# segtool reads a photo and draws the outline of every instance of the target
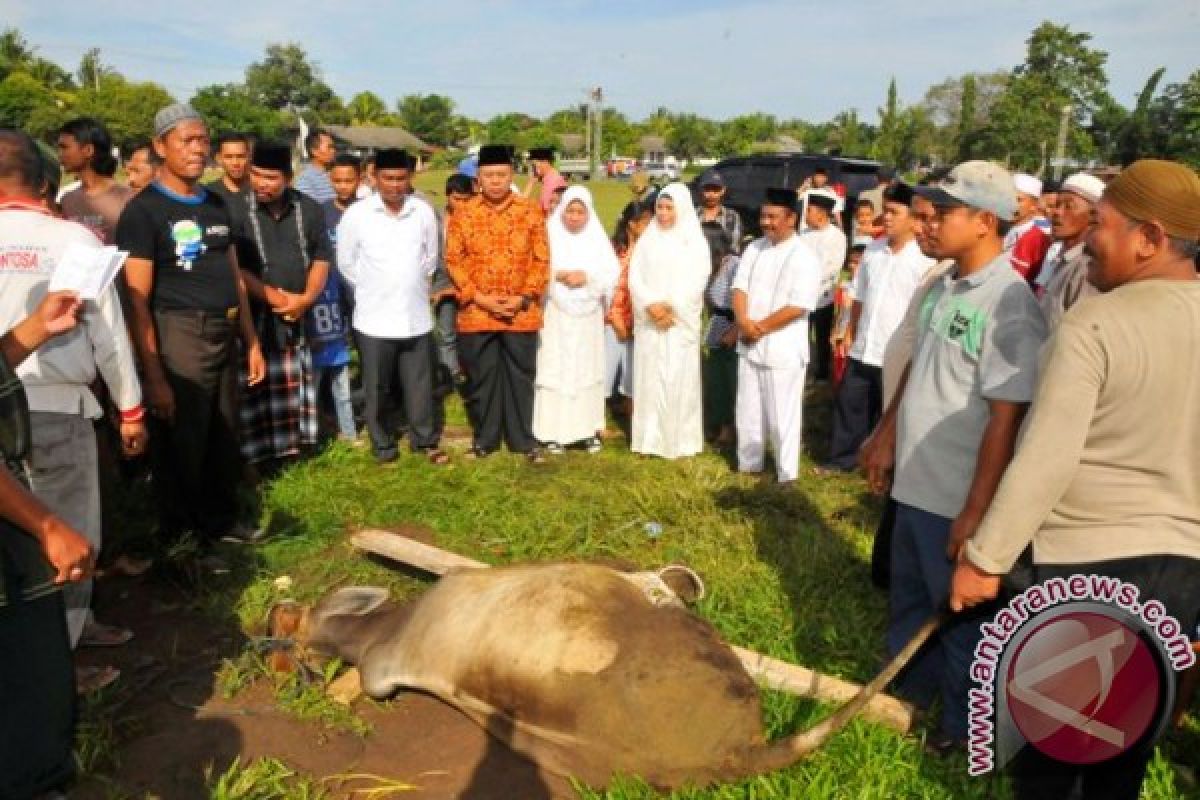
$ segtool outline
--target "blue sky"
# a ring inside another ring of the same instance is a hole
[[[721,118],[756,111],[820,121],[851,107],[873,121],[891,75],[897,78],[902,103],[916,102],[930,85],[966,71],[1008,68],[1022,61],[1028,33],[1045,18],[1094,34],[1093,45],[1109,52],[1110,89],[1127,106],[1155,67],[1167,67],[1166,82],[1181,80],[1200,65],[1200,0],[965,0],[923,3],[874,0],[757,0],[753,2],[631,0],[327,0],[208,0],[162,3],[128,0],[83,5],[62,0],[0,0],[0,21],[20,28],[41,54],[73,69],[87,47],[100,47],[103,59],[131,77],[157,80],[182,99],[205,84],[240,81],[246,64],[261,58],[266,43],[293,40],[303,45],[344,99],[365,88],[376,92],[390,105],[403,93],[437,92],[453,96],[462,112],[481,119],[511,109],[539,115],[582,102],[586,86],[603,86],[610,104],[638,119],[659,106]]]

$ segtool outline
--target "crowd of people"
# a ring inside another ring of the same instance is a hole
[[[401,149],[378,149],[365,164],[317,129],[304,142],[309,159],[297,176],[291,146],[226,132],[215,139],[196,110],[178,103],[156,113],[154,139],[126,154],[122,184],[108,131],[94,119],[73,120],[57,133],[60,166],[79,180],[64,190],[38,143],[16,130],[0,132],[0,437],[8,469],[0,471],[0,643],[29,657],[0,659],[0,797],[34,797],[69,776],[74,697],[118,679],[114,668],[71,671],[74,647],[122,645],[134,634],[91,615],[91,580],[101,543],[101,450],[148,457],[161,539],[253,541],[261,535],[237,504],[247,465],[261,476],[310,452],[326,431],[388,463],[399,458],[398,435],[433,465],[444,465],[442,400],[461,390],[473,436],[466,458],[483,459],[504,446],[538,464],[569,449],[601,451],[608,411],[629,419],[632,452],[666,458],[693,457],[709,442],[731,449],[739,472],[773,474],[783,487],[800,478],[806,384],[831,382],[833,427],[817,476],[863,468],[872,489],[887,496],[875,542],[871,577],[889,592],[888,648],[896,652],[946,601],[958,612],[901,678],[897,691],[924,709],[940,698],[940,722],[929,749],[952,752],[967,740],[967,683],[979,625],[1005,591],[1079,569],[1118,576],[1135,584],[1200,637],[1200,424],[1164,409],[1200,396],[1200,293],[1195,260],[1200,231],[1200,178],[1185,165],[1138,161],[1108,184],[1083,172],[1052,186],[989,162],[968,161],[909,186],[888,170],[847,209],[845,191],[820,170],[799,188],[770,187],[761,199],[758,237],[745,237],[718,170],[656,190],[639,174],[613,236],[604,229],[589,190],[561,178],[549,150],[532,151],[533,180],[518,188],[513,147],[487,144],[446,181],[444,209],[413,187],[416,159]],[[1013,771],[1019,797],[1064,797],[1082,779],[1086,797],[1136,797],[1151,751],[1145,746],[1092,768],[1063,765],[1026,748]],[[112,245],[128,254],[120,279],[93,300],[46,289],[57,262],[68,247]],[[362,387],[361,415],[352,398],[354,352]],[[202,185],[212,156],[222,175]],[[208,550],[204,567],[225,568]]]

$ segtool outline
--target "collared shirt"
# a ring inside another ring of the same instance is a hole
[[[1032,285],[1041,269],[1043,262],[1052,242],[1051,236],[1041,224],[1041,218],[1034,217],[1013,227],[1005,237],[1005,247],[1013,267],[1024,279]]]
[[[1087,274],[1091,259],[1084,251],[1085,243],[1080,243],[1060,254],[1051,265],[1051,273],[1039,302],[1050,331],[1056,330],[1066,312],[1083,298],[1099,294],[1099,290],[1088,281]]]
[[[751,319],[760,321],[786,306],[802,308],[806,313],[779,329],[763,337],[753,344],[739,342],[737,351],[753,365],[769,368],[785,368],[807,363],[809,354],[808,314],[816,308],[820,278],[817,256],[807,242],[798,235],[792,235],[779,244],[773,244],[764,236],[750,244],[741,258],[733,283],[733,290],[745,292],[747,299],[746,314]]]
[[[713,220],[705,220],[705,211],[703,207],[697,209],[697,215],[703,226],[714,223],[720,227],[729,238],[731,247],[736,254],[741,252],[743,229],[741,218],[737,212],[721,204]]]
[[[934,262],[923,254],[915,241],[910,239],[899,251],[893,251],[886,239],[878,239],[867,246],[852,287],[853,298],[863,306],[849,357],[872,366],[882,366],[885,349],[902,320],[914,293],[923,277]]]
[[[294,183],[294,188],[307,195],[320,204],[333,200],[336,195],[329,176],[327,172],[314,164],[310,162],[301,170]]]
[[[101,416],[101,409],[89,387],[100,374],[121,411],[137,409],[142,397],[134,362],[133,352],[115,285],[111,285],[95,300],[85,300],[77,328],[54,339],[53,343],[32,353],[15,371],[25,385],[30,410],[82,415],[92,419]],[[64,250],[72,244],[100,248],[100,239],[81,225],[55,218],[33,204],[11,202],[0,205],[0,331],[8,331],[28,315],[45,296],[49,280]]]
[[[431,207],[419,197],[408,196],[398,213],[391,212],[378,194],[355,202],[345,211],[337,230],[337,262],[339,271],[354,294],[353,328],[371,337],[395,339],[410,338],[428,333],[433,329],[430,307],[430,279],[437,265],[439,231],[436,217]]]
[[[812,248],[818,257],[820,280],[820,291],[816,308],[823,308],[832,304],[838,278],[846,258],[847,242],[845,235],[837,226],[830,222],[822,228],[808,228],[802,234],[804,239]]]
[[[492,205],[479,195],[458,206],[450,217],[447,229],[445,260],[447,268],[459,294],[460,309],[457,318],[458,331],[466,333],[493,331],[532,332],[541,329],[542,317],[541,300],[549,283],[549,249],[546,228],[541,211],[533,202],[513,194],[498,205]],[[473,303],[474,296],[480,292],[487,294],[524,295],[530,298],[529,305],[510,320],[497,318]]]
[[[252,200],[246,211],[246,217],[236,237],[239,266],[255,275],[267,285],[295,293],[305,291],[309,268],[314,261],[331,262],[332,250],[326,229],[324,211],[313,199],[293,189],[285,189],[282,213],[277,219],[267,207]]]
[[[1002,253],[987,266],[963,279],[949,272],[925,296],[919,314],[915,350],[906,387],[900,404],[893,497],[900,502],[949,519],[961,513],[974,475],[979,447],[991,413],[989,400],[1028,404],[1035,390],[1039,352],[1046,333],[1044,318],[1026,282],[1011,269],[1007,253]]]

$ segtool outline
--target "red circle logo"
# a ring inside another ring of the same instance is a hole
[[[1011,718],[1024,738],[1043,753],[1064,763],[1091,764],[1110,759],[1134,747],[1156,721],[1162,703],[1163,688],[1159,662],[1148,643],[1135,631],[1113,616],[1089,611],[1063,613],[1039,625],[1022,641],[1010,662],[1005,681]]]

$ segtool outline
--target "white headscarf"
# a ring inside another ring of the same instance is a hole
[[[675,210],[675,224],[667,230],[661,227],[656,217],[635,245],[630,267],[630,287],[635,313],[644,316],[646,306],[665,301],[675,309],[677,321],[689,330],[699,331],[703,302],[703,293],[711,271],[711,255],[689,189],[682,183],[676,182],[664,187],[658,195],[658,203],[665,197],[673,202]]]
[[[584,315],[603,307],[606,298],[610,297],[620,272],[620,266],[610,241],[596,213],[591,193],[583,186],[572,186],[566,190],[547,223],[552,280],[548,298],[561,310],[574,316]],[[588,217],[584,229],[577,233],[569,232],[563,221],[563,213],[573,201],[580,201],[587,210]],[[552,277],[556,272],[582,270],[587,274],[587,282],[583,287],[571,288]]]

